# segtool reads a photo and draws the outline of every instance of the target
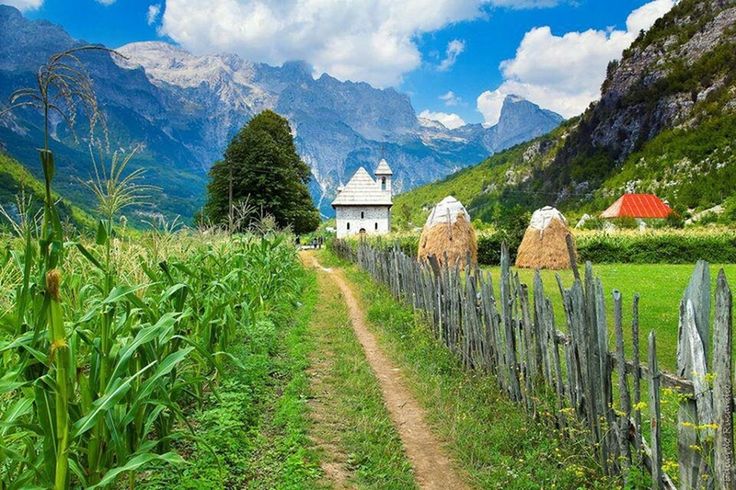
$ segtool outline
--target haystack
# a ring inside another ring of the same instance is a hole
[[[428,218],[423,229],[420,237],[418,255],[419,260],[426,260],[432,255],[436,256],[440,263],[453,266],[459,264],[464,267],[469,252],[472,265],[477,264],[477,241],[475,232],[472,227],[470,217],[463,205],[452,196],[448,196],[435,206]]]
[[[522,268],[545,269],[563,269],[571,267],[566,238],[570,233],[566,219],[558,210],[549,206],[534,211],[530,224],[525,233],[517,254],[516,266]]]

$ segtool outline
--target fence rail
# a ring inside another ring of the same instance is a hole
[[[638,295],[632,299],[632,359],[625,358],[622,294],[613,290],[615,351],[608,351],[609,328],[603,285],[588,262],[581,274],[576,267],[572,287],[565,288],[558,275],[556,288],[562,299],[567,332],[557,330],[550,297],[537,271],[531,290],[511,271],[508,248],[502,246],[500,283],[496,289],[488,272],[469,266],[443,267],[435,257],[421,263],[397,249],[375,249],[363,240],[357,246],[338,240],[333,243],[333,251],[356,264],[389,289],[393,296],[412,305],[416,311],[423,313],[434,335],[459,357],[465,367],[494,374],[502,390],[535,417],[553,403],[555,425],[562,430],[573,424],[583,424],[597,452],[596,456],[604,472],[627,478],[634,464],[650,470],[654,488],[676,489],[672,477],[662,470],[661,415],[660,397],[662,386],[679,391],[677,438],[680,489],[736,489],[733,437],[732,295],[723,271],[719,272],[715,293],[715,305],[711,305],[710,265],[700,260],[681,301],[676,375],[658,370],[655,332],[650,332],[644,354],[639,345]],[[642,432],[643,412],[649,414],[649,438]],[[642,398],[642,387],[649,387]]]

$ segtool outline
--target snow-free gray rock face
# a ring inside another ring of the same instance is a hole
[[[705,100],[710,93],[734,82],[729,77],[708,73],[712,80],[703,77],[702,84],[706,86],[705,90],[693,92],[689,89],[671,90],[659,89],[664,94],[657,94],[655,88],[668,77],[672,77],[673,67],[693,66],[719,46],[728,45],[730,50],[736,41],[736,3],[732,0],[703,0],[675,8],[668,16],[668,22],[678,31],[649,43],[641,42],[634,43],[620,63],[611,66],[608,78],[604,84],[600,100],[591,112],[591,118],[596,127],[590,128],[590,140],[595,147],[604,149],[621,161],[634,151],[641,142],[649,140],[665,129],[680,125],[687,126],[696,103]],[[643,97],[638,94],[648,92],[651,96]]]
[[[191,215],[202,205],[207,168],[220,158],[230,138],[255,114],[269,108],[289,119],[301,157],[311,166],[314,177],[312,192],[323,213],[332,213],[329,203],[339,185],[346,182],[358,167],[372,168],[383,155],[394,169],[396,193],[440,178],[458,169],[477,162],[495,152],[550,131],[563,118],[515,96],[505,101],[498,126],[487,128],[475,123],[451,131],[435,121],[419,121],[408,97],[392,89],[378,90],[365,83],[342,82],[326,74],[314,79],[311,67],[301,62],[291,62],[279,67],[250,62],[229,54],[195,55],[165,42],[131,43],[117,50],[125,59],[101,52],[84,55],[109,122],[112,148],[127,147],[139,142],[145,145],[140,164],[153,168],[154,182],[164,190],[159,206],[164,213]],[[59,27],[43,21],[28,21],[15,8],[0,6],[0,95],[4,100],[13,90],[29,85],[33,73],[51,53],[80,44]],[[0,120],[0,138],[10,153],[27,163],[33,146],[29,138],[38,134],[39,117],[24,111],[11,119]],[[85,154],[68,135],[60,134],[58,143],[67,147],[70,161]],[[84,178],[89,165],[78,165],[74,171]]]
[[[497,125],[493,127],[493,133],[492,146],[496,151],[507,148],[521,142],[531,140],[547,132],[561,123],[563,119],[559,114],[543,109],[532,103],[518,96],[510,95],[505,98],[502,108],[501,116]]]

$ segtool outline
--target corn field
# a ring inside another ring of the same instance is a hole
[[[95,178],[83,183],[97,199],[99,220],[93,238],[79,237],[62,226],[52,189],[55,170],[54,156],[49,147],[49,122],[52,112],[73,129],[78,113],[88,118],[91,143],[97,143],[94,127],[104,125],[90,80],[77,54],[102,47],[83,46],[53,55],[38,71],[35,87],[20,89],[10,96],[10,108],[32,107],[44,115],[45,127],[43,146],[39,151],[46,195],[39,216],[29,211],[35,208],[20,195],[18,220],[0,208],[12,234],[5,237],[0,264],[0,489],[31,488],[102,488],[124,484],[134,489],[138,473],[149,464],[183,463],[175,447],[188,438],[197,444],[195,432],[188,424],[187,414],[217,390],[218,376],[225,366],[240,362],[227,352],[234,343],[248,341],[242,337],[248,326],[272,314],[275,304],[296,300],[300,265],[286,234],[263,232],[258,235],[228,236],[211,229],[207,233],[175,232],[170,228],[144,233],[116,226],[123,210],[141,202],[150,187],[139,183],[143,171],[126,169],[137,148],[124,155],[115,152],[109,165],[103,164],[105,144],[100,145],[100,161],[95,161]]]
[[[264,237],[206,238],[194,234],[148,235],[132,240],[107,239],[98,244],[62,243],[59,253],[64,257],[46,272],[36,244],[15,240],[6,247],[0,269],[0,488],[37,487],[104,487],[124,478],[133,489],[137,470],[153,461],[182,462],[172,447],[178,439],[192,437],[186,425],[186,409],[201,402],[204,393],[215,390],[222,363],[234,362],[227,353],[229,344],[245,340],[237,337],[245,325],[269,314],[269,304],[295,291],[296,256],[281,236]]]

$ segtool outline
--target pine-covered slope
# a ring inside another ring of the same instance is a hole
[[[397,199],[398,206],[407,205],[413,212],[461,188],[459,182],[471,182],[462,190],[475,218],[490,219],[498,209],[518,205],[531,208],[551,203],[574,212],[599,212],[622,192],[655,192],[681,210],[708,209],[736,197],[736,0],[682,0],[647,32],[640,35],[619,61],[611,63],[601,93],[601,99],[580,116],[544,137],[494,156],[476,167],[462,171],[437,184],[415,190]],[[475,190],[469,196],[468,186]]]

